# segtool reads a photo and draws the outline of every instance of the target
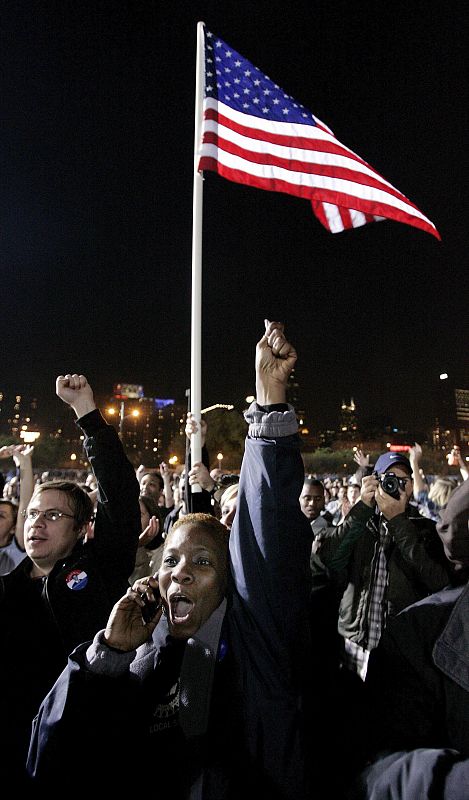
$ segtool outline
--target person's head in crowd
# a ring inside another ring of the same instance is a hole
[[[360,497],[360,486],[355,483],[350,483],[346,490],[346,495],[347,499],[351,507],[355,504]]]
[[[194,635],[207,620],[222,601],[226,593],[228,578],[228,550],[229,530],[211,514],[193,513],[178,519],[171,528],[165,540],[161,564],[158,574],[158,582],[168,621],[169,632],[173,637],[186,639]]]
[[[161,494],[162,494],[164,486],[163,480],[160,474],[156,472],[148,472],[143,474],[140,481],[140,495],[151,495],[158,502]]]
[[[237,481],[228,486],[222,493],[219,501],[220,509],[220,522],[230,531],[236,512],[239,484]]]
[[[428,499],[441,509],[446,506],[451,495],[457,486],[456,482],[453,479],[439,476],[435,480],[430,487],[428,494]]]
[[[453,568],[463,576],[461,580],[469,580],[469,479],[464,481],[452,491],[445,505],[442,509],[436,524],[437,531],[442,542],[446,556]]]
[[[325,501],[324,486],[320,480],[313,478],[305,478],[300,498],[300,506],[303,513],[311,523],[318,518],[325,507]]]
[[[399,488],[405,492],[407,503],[410,501],[413,493],[413,486],[412,469],[409,458],[400,452],[389,451],[378,457],[373,470],[378,477],[378,479],[382,479],[383,475],[393,474],[399,481]]]
[[[17,504],[8,499],[0,499],[0,547],[6,547],[11,541],[15,533],[18,510]]]
[[[34,563],[32,575],[48,575],[57,561],[69,555],[79,539],[84,538],[94,514],[93,504],[88,493],[79,487],[77,483],[68,481],[50,481],[36,486],[25,513],[24,537],[26,553]]]

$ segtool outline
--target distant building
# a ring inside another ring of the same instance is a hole
[[[158,466],[161,461],[166,460],[175,455],[172,451],[173,447],[179,445],[179,451],[183,453],[185,442],[184,419],[186,407],[171,398],[162,398],[146,397],[143,386],[139,384],[115,383],[113,391],[113,397],[107,412],[109,417],[114,417],[119,429],[119,433],[128,457],[135,465]]]
[[[350,441],[354,442],[359,440],[359,435],[356,405],[352,397],[348,405],[343,399],[342,401],[339,418],[339,425],[338,438],[342,440]]]
[[[21,394],[10,394],[0,391],[0,435],[13,436],[19,439],[22,431],[33,430],[37,429],[37,411],[38,407],[37,398]]]
[[[302,405],[300,398],[301,391],[299,383],[295,375],[295,370],[293,369],[289,377],[286,390],[286,400],[295,410],[298,423],[298,428],[302,443],[303,450],[314,450],[318,445],[317,437],[314,437],[307,422],[306,413]]]
[[[441,374],[436,398],[437,402],[435,421],[432,436],[433,446],[437,449],[450,449],[454,443],[462,447],[469,445],[469,389],[458,387],[454,380],[448,376]]]

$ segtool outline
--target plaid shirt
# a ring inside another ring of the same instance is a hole
[[[365,648],[347,639],[345,641],[345,663],[348,668],[358,673],[363,680],[365,679],[369,656],[369,652],[377,646],[387,621],[388,611],[388,605],[385,596],[389,576],[387,564],[386,552],[391,541],[391,536],[388,530],[387,521],[383,517],[379,529],[372,523],[379,538],[376,543],[375,552],[372,564],[370,584],[370,598],[367,617],[367,642]]]

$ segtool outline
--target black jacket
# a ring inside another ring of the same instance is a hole
[[[115,429],[106,423],[99,411],[95,410],[77,421],[85,436],[84,449],[98,483],[98,505],[95,524],[95,538],[85,543],[80,539],[68,557],[57,563],[47,578],[30,579],[32,563],[27,556],[17,568],[0,579],[0,682],[4,696],[0,727],[0,749],[5,770],[10,769],[11,778],[18,779],[26,758],[31,722],[41,702],[66,664],[68,655],[77,645],[93,636],[106,622],[112,607],[128,587],[128,577],[133,568],[141,525],[138,499],[139,487],[134,468],[126,457]],[[80,574],[81,582],[75,583],[74,576]]]

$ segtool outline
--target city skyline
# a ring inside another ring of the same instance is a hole
[[[409,439],[416,438],[430,442],[436,427],[456,429],[460,426],[458,437],[463,446],[469,439],[469,388],[460,386],[447,375],[439,375],[439,393],[435,400],[434,414],[427,420],[421,419],[419,428],[409,428],[391,414],[382,413],[373,418],[365,418],[359,404],[352,395],[347,399],[344,395],[334,409],[330,424],[322,425],[310,415],[302,402],[302,387],[293,371],[287,399],[295,406],[303,434],[320,439],[315,443],[344,439],[351,442],[382,435],[386,432]],[[177,414],[182,418],[187,410],[187,398],[164,398],[151,396],[140,383],[129,385],[116,380],[110,393],[95,392],[96,403],[111,424],[120,427],[123,423],[124,407],[126,421],[133,413],[137,419],[144,413],[162,414],[164,409],[177,409]],[[18,434],[21,427],[32,429],[36,421],[45,430],[51,432],[68,420],[68,428],[74,421],[74,417],[69,408],[54,395],[53,400],[54,412],[50,415],[45,404],[36,396],[14,392],[8,395],[0,387],[0,429],[3,435],[15,429],[15,412],[18,419]],[[206,412],[218,408],[229,410],[235,408],[239,412],[248,405],[254,395],[246,396],[229,403],[230,398],[224,398],[201,411]]]

